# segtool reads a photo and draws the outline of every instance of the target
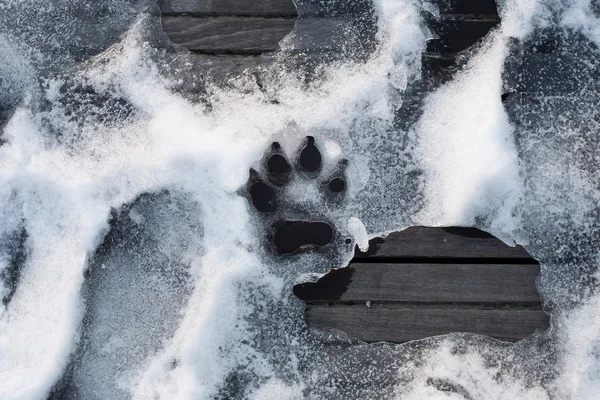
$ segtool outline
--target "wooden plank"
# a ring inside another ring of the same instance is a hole
[[[179,15],[183,14],[195,16],[242,16],[295,18],[299,15],[303,17],[335,17],[343,15],[359,15],[363,17],[372,13],[372,3],[367,0],[355,0],[351,1],[341,0],[297,0],[295,5],[293,0],[260,0],[256,1],[242,0],[158,0],[159,6],[164,16]]]
[[[449,53],[429,52],[423,52],[421,60],[422,65],[421,72],[422,81],[427,87],[429,91],[433,91],[439,85],[451,80],[455,72],[460,68],[460,64],[456,54]]]
[[[438,19],[430,21],[429,27],[438,38],[427,41],[427,52],[453,53],[462,51],[470,47],[487,35],[490,30],[500,22],[500,18],[475,19],[471,19],[458,15],[443,15]]]
[[[340,49],[345,46],[352,46],[352,43],[348,43],[348,38],[358,34],[351,22],[342,18],[322,18],[317,18],[297,19],[294,30],[281,44],[282,48],[287,50],[304,51],[334,51]]]
[[[498,15],[497,8],[495,0],[433,0],[431,3],[439,8],[440,13],[444,14],[445,13],[473,15]]]
[[[374,12],[372,0],[354,0],[350,1],[346,0],[295,0],[298,12],[301,17],[305,17],[309,16],[314,17],[319,16],[323,17],[325,16],[334,17],[354,15],[366,19],[371,17]]]
[[[191,69],[200,73],[208,81],[215,83],[222,83],[231,78],[236,78],[242,76],[245,72],[250,74],[259,72],[264,68],[273,63],[273,56],[267,55],[244,56],[242,55],[220,55],[194,54],[191,59],[193,64]]]
[[[281,18],[248,18],[234,17],[212,18],[197,18],[189,16],[179,17],[162,17],[163,28],[170,40],[177,44],[184,46],[193,51],[211,53],[255,54],[278,50],[278,42],[294,28],[294,20]]]
[[[397,258],[438,258],[495,259],[528,260],[533,263],[535,262],[522,246],[511,247],[491,235],[474,228],[464,228],[456,227],[446,228],[412,227],[402,231],[392,233],[384,238],[375,238],[369,242],[369,248],[367,252],[357,252],[356,256],[360,259],[364,257]]]
[[[178,17],[162,17],[163,28],[170,40],[195,52],[213,54],[257,54],[279,50],[279,42],[288,35],[281,44],[285,50],[295,52],[317,51],[322,52],[335,51],[352,45],[347,43],[347,39],[356,33],[351,23],[343,19],[319,18],[296,20],[294,27],[294,20],[279,18],[256,18],[234,17],[212,18],[197,18],[189,16]]]
[[[355,302],[375,301],[398,302],[439,302],[462,303],[539,303],[540,299],[534,282],[541,271],[539,265],[533,264],[423,264],[355,263],[346,268],[332,271],[315,283],[306,283],[295,286],[294,293],[305,302],[328,302],[332,301]]]
[[[216,16],[257,16],[264,17],[268,16],[291,17],[297,16],[296,8],[292,0],[262,0],[258,1],[252,0],[159,0],[158,3],[164,15],[179,13],[185,13],[191,15]]]
[[[524,338],[535,332],[547,329],[549,325],[549,316],[540,308],[490,308],[470,306],[441,305],[435,306],[411,305],[396,305],[373,304],[369,306],[345,306],[307,305],[306,312],[309,323],[315,327],[338,329],[353,337],[366,342],[375,342],[384,341],[400,343],[455,332],[465,332],[489,336],[499,340],[514,342]]]

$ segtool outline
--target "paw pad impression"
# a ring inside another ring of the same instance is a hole
[[[290,254],[301,250],[321,248],[331,244],[337,234],[322,212],[329,206],[342,201],[346,188],[345,170],[349,160],[342,159],[335,165],[329,168],[324,168],[322,155],[313,136],[307,136],[296,155],[297,162],[292,164],[279,143],[275,141],[264,155],[261,164],[262,173],[251,168],[247,190],[251,203],[262,215],[269,232],[268,239],[275,252],[281,254]],[[326,207],[318,204],[319,200],[326,203]]]

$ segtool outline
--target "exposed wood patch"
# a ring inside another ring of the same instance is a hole
[[[497,9],[495,0],[466,1],[462,0],[434,0],[433,4],[438,7],[439,16],[428,14],[425,19],[435,37],[427,41],[427,47],[422,59],[423,69],[422,77],[429,87],[434,87],[451,79],[454,72],[464,64],[464,60],[461,60],[461,55],[468,52],[474,45],[482,40],[492,28],[500,23],[500,19]]]
[[[293,29],[295,20],[280,18],[244,17],[200,18],[188,16],[180,16],[178,17],[162,17],[163,28],[173,42],[186,47],[192,51],[213,54],[259,54],[277,50],[279,41]]]
[[[416,263],[412,264],[398,263],[353,263],[348,267],[339,270],[333,275],[337,278],[297,286],[295,290],[299,297],[312,302],[329,302],[333,301],[352,302],[380,301],[391,302],[510,303],[539,303],[540,299],[534,282],[539,273],[539,265],[531,264],[518,265],[506,264],[428,264]],[[345,288],[340,286],[338,282],[348,282]]]
[[[283,1],[281,0],[262,0],[258,1],[240,0],[159,0],[158,3],[162,11],[163,15],[184,14],[199,16],[243,16],[266,17],[278,17],[295,18],[297,14],[296,8],[292,0]]]
[[[477,16],[467,15],[452,14],[448,15],[443,15],[438,19],[431,23],[438,34],[439,38],[428,41],[427,51],[431,52],[450,53],[454,53],[462,51],[473,45],[487,34],[500,20],[498,16]]]
[[[549,325],[549,316],[543,312],[535,281],[540,272],[539,264],[521,246],[511,247],[489,234],[473,228],[440,228],[412,227],[400,232],[395,232],[384,238],[373,239],[367,252],[358,252],[348,267],[330,272],[316,282],[296,285],[293,292],[307,303],[306,314],[309,323],[316,327],[337,329],[366,342],[386,341],[401,342],[454,332],[466,332],[487,335],[500,340],[513,341],[522,339],[538,330],[545,330]]]
[[[226,0],[159,0],[159,4],[162,14],[162,22],[165,33],[173,43],[183,46],[194,52],[208,54],[251,55],[255,55],[272,52],[279,49],[279,41],[294,29],[294,22],[297,15],[296,8],[292,0],[270,0],[248,1]]]
[[[479,306],[442,305],[438,304],[406,305],[376,304],[356,306],[337,305],[331,306],[318,306],[308,305],[306,311],[307,318],[313,326],[318,327],[338,329],[353,337],[369,342],[387,341],[392,342],[403,342],[456,332],[465,332],[486,335],[499,340],[516,341],[528,336],[539,330],[545,330],[549,326],[548,317],[540,307],[490,308]]]
[[[434,0],[431,2],[437,6],[442,14],[448,14],[452,13],[470,15],[490,15],[497,14],[497,9],[495,0]]]
[[[325,61],[351,55],[363,54],[372,44],[375,33],[375,22],[370,2],[363,0],[349,2],[334,0],[302,0],[298,2],[298,11],[292,0],[264,0],[239,2],[234,0],[159,0],[162,16],[163,29],[172,42],[199,54],[222,55],[258,55],[275,52],[283,48],[292,59],[300,55]],[[285,42],[280,41],[287,36]]]
[[[344,47],[349,47],[344,40],[350,35],[356,34],[351,24],[344,19],[314,18],[302,20],[296,20],[280,18],[238,17],[201,18],[187,16],[170,17],[165,16],[163,20],[163,28],[172,41],[197,53],[249,55],[273,52],[280,49],[280,41],[293,30],[293,34],[288,37],[283,45],[285,49],[300,52],[306,51],[321,52],[338,50]]]

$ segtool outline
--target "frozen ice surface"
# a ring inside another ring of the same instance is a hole
[[[378,20],[371,53],[326,64],[307,80],[301,72],[281,72],[287,55],[271,67],[260,89],[252,76],[241,76],[224,87],[205,82],[189,69],[190,55],[166,46],[153,5],[133,1],[85,2],[48,1],[0,3],[0,289],[0,399],[213,399],[381,398],[532,399],[597,399],[600,395],[600,344],[598,277],[600,238],[600,178],[598,94],[599,7],[591,1],[502,1],[499,5],[502,21],[471,53],[465,66],[451,81],[424,95],[421,113],[412,116],[403,106],[419,84],[421,56],[428,34],[416,1],[376,0],[373,5]],[[248,178],[248,171],[271,142],[278,140],[289,154],[307,134],[320,138],[327,160],[348,157],[348,193],[343,208],[325,207],[317,194],[296,186],[305,203],[324,214],[344,235],[363,245],[368,238],[415,224],[437,225],[474,225],[506,240],[524,244],[542,264],[540,289],[553,323],[550,331],[512,345],[466,334],[454,334],[402,345],[353,343],[341,334],[309,331],[305,323],[302,304],[290,290],[300,276],[314,276],[346,265],[352,252],[343,242],[327,251],[274,258],[259,234],[259,223],[246,200],[237,194]]]

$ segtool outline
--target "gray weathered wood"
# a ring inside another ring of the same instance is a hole
[[[490,308],[447,305],[436,306],[372,304],[369,308],[365,305],[344,306],[308,305],[306,311],[311,326],[338,329],[351,336],[367,342],[385,341],[398,343],[421,339],[431,336],[442,335],[454,332],[465,332],[479,334],[506,341],[518,341],[537,331],[543,331],[549,327],[549,318],[541,308]]]
[[[326,18],[316,17],[297,20],[293,31],[281,44],[282,48],[287,50],[306,51],[335,51],[347,46],[351,46],[353,43],[347,43],[347,39],[356,33],[355,28],[350,21],[340,18]]]
[[[157,0],[163,15],[178,15],[183,14],[199,16],[241,16],[284,17],[291,18],[300,15],[304,17],[313,17],[336,16],[354,14],[363,16],[370,12],[371,2],[363,0],[342,1],[334,0],[298,0],[295,5],[292,0]]]
[[[295,0],[298,12],[301,17],[312,16],[312,17],[319,16],[359,16],[363,18],[369,18],[373,12],[373,2],[370,0],[354,0],[350,1],[346,0]]]
[[[331,272],[331,279],[323,278],[316,283],[303,284],[303,290],[294,289],[298,296],[306,301],[344,301],[363,302],[367,301],[406,302],[494,303],[540,303],[535,281],[540,272],[539,264],[423,264],[355,263],[344,269]],[[339,285],[345,281],[347,286]]]
[[[273,63],[273,57],[269,55],[249,55],[245,56],[241,55],[220,55],[194,54],[191,58],[193,65],[191,70],[199,71],[206,80],[215,83],[223,83],[232,78],[237,78],[241,76],[245,73],[252,74],[257,72]]]
[[[246,18],[234,17],[212,18],[198,18],[186,16],[178,17],[163,17],[162,22],[165,33],[174,43],[184,46],[193,51],[212,53],[240,53],[247,54],[268,52],[278,50],[278,42],[294,28],[294,20],[281,18]]]
[[[296,8],[292,0],[187,0],[159,0],[158,3],[163,14],[184,13],[192,15],[210,15],[231,16],[284,16],[293,17],[297,15]]]
[[[440,39],[429,40],[427,44],[428,51],[439,51],[443,53],[453,53],[465,50],[487,35],[490,30],[500,22],[500,18],[479,18],[475,19],[462,15],[442,15],[440,18],[430,22],[431,27],[435,36],[439,35]]]
[[[459,1],[439,0],[434,0],[430,2],[439,8],[440,14],[455,14],[478,15],[493,15],[497,16],[497,6],[495,0],[463,0]]]
[[[365,253],[357,253],[357,257],[365,257],[422,258],[470,258],[493,259],[533,259],[522,246],[511,247],[491,235],[485,233],[474,228],[446,228],[412,227],[402,231],[392,233],[383,239],[378,238],[371,241],[369,250]]]
[[[367,253],[358,252],[348,267],[332,271],[316,282],[297,285],[294,289],[296,295],[307,302],[306,314],[309,324],[316,327],[338,329],[353,337],[369,342],[383,341],[402,342],[455,332],[466,332],[487,335],[500,340],[515,341],[524,338],[537,330],[545,330],[549,325],[549,316],[543,312],[535,283],[540,271],[539,264],[521,247],[510,247],[491,235],[473,228],[436,228],[414,227],[401,232],[396,232],[383,239],[378,238],[371,241],[371,247]]]
[[[167,17],[162,18],[163,29],[171,41],[196,52],[211,53],[255,54],[279,50],[279,43],[286,35],[290,34],[282,44],[285,49],[291,51],[336,51],[347,45],[346,38],[354,32],[351,23],[342,19],[320,18],[312,18],[301,20],[278,18],[225,17],[215,18],[199,18],[188,16]]]

